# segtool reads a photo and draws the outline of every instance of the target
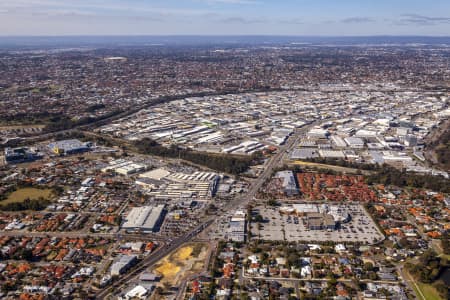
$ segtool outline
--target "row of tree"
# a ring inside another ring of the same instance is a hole
[[[245,172],[251,165],[253,161],[258,156],[239,156],[216,154],[204,152],[200,152],[181,148],[175,145],[168,147],[164,147],[153,140],[148,138],[143,139],[135,142],[134,146],[139,153],[171,158],[179,158],[197,164],[202,165],[215,170],[236,175]]]
[[[400,187],[411,187],[428,189],[439,192],[450,193],[450,181],[442,176],[425,175],[408,172],[403,170],[399,170],[393,167],[387,165],[383,165],[377,172],[368,176],[367,179],[368,184],[375,184],[392,185]]]
[[[377,164],[371,164],[365,163],[363,164],[349,161],[341,159],[315,157],[317,158],[302,159],[305,161],[316,163],[331,165],[355,169],[372,171],[374,170],[378,170],[382,167],[381,166]]]
[[[449,299],[450,294],[449,291],[449,287],[441,280],[439,278],[443,271],[448,267],[448,263],[446,259],[440,257],[432,250],[428,250],[421,255],[417,264],[414,264],[409,262],[405,264],[405,266],[409,273],[414,276],[415,279],[428,284],[432,284],[443,298],[444,299]]]
[[[37,211],[45,209],[51,202],[48,200],[41,197],[37,199],[31,199],[27,198],[22,202],[14,202],[6,204],[0,205],[0,210],[5,211],[19,211],[30,210]]]
[[[119,114],[123,111],[115,110],[98,117],[87,117],[81,118],[77,120],[74,120],[64,115],[60,115],[54,116],[48,120],[50,122],[46,125],[45,130],[47,132],[52,132],[70,129],[80,126],[87,125],[92,123],[106,119]]]
[[[450,233],[445,233],[442,237],[441,242],[441,246],[442,244],[443,251],[445,255],[450,255]]]
[[[375,184],[392,185],[400,187],[410,187],[427,189],[439,192],[450,193],[450,181],[442,176],[435,176],[427,174],[420,174],[398,169],[386,164],[380,165],[355,163],[342,160],[316,158],[316,159],[306,160],[313,162],[352,168],[373,171],[370,175],[366,176],[367,183],[370,185]],[[334,175],[342,172],[309,166],[308,169],[313,169],[317,172]],[[289,169],[297,173],[304,171],[300,166],[290,167],[281,168],[278,170]]]
[[[434,151],[436,154],[438,162],[441,166],[448,170],[450,170],[450,128],[449,128],[440,136],[439,140],[439,144],[435,145]]]

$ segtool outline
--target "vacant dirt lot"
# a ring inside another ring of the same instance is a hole
[[[190,243],[178,249],[161,260],[155,267],[154,271],[163,277],[160,283],[167,283],[173,286],[179,285],[182,279],[192,274],[200,272],[204,269],[204,264],[206,260],[208,251],[208,245],[201,243]]]

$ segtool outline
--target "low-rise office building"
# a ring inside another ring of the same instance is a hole
[[[111,276],[117,276],[122,274],[128,270],[134,265],[136,264],[137,260],[137,256],[135,255],[120,255],[120,256],[116,258],[111,266],[110,272]]]
[[[230,226],[229,239],[233,241],[240,242],[245,242],[246,226],[246,216],[245,212],[241,211],[237,211],[233,216],[230,221],[229,226]]]

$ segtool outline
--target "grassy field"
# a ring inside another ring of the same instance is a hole
[[[10,194],[7,199],[1,201],[1,204],[6,204],[4,205],[11,203],[22,202],[26,199],[28,198],[33,200],[42,197],[45,199],[50,199],[53,195],[53,190],[49,189],[24,188],[22,188]]]
[[[423,283],[420,282],[415,280],[411,274],[410,274],[405,270],[406,280],[410,281],[411,285],[415,292],[419,300],[444,300],[439,294],[435,288],[432,285]]]
[[[439,294],[434,287],[428,284],[420,283],[418,283],[418,285],[424,296],[425,296],[426,300],[444,300]]]
[[[448,261],[450,261],[450,255],[442,254],[438,256],[445,259]]]

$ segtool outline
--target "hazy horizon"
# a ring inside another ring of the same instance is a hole
[[[301,46],[330,45],[342,46],[349,45],[442,45],[450,45],[450,36],[366,36],[288,36],[248,35],[141,35],[137,36],[111,35],[93,35],[89,36],[18,36],[0,37],[0,48],[30,48],[87,47],[146,46],[207,45],[223,46],[242,45],[257,45],[264,46],[289,45],[293,46],[297,45]]]
[[[323,0],[310,1],[306,0],[187,0],[183,1],[169,0],[130,0],[126,1],[116,0],[5,0],[0,3],[1,28],[0,36],[30,36],[141,35],[247,35],[316,36],[377,36],[381,35],[404,36],[448,36],[450,29],[450,2],[446,0],[401,0],[391,1],[387,0],[367,1],[347,0],[343,1]]]

